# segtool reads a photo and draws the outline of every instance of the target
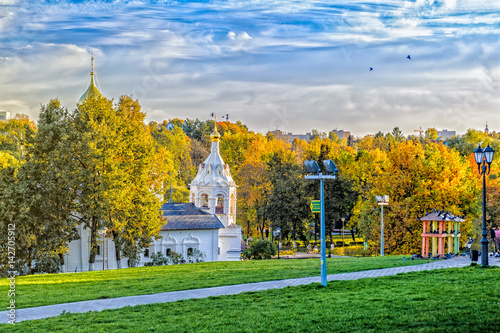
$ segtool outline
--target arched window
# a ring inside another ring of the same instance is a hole
[[[202,207],[208,207],[208,194],[202,194]]]
[[[193,248],[191,247],[187,249],[187,254],[188,256],[192,256],[193,254]]]
[[[167,248],[166,251],[166,256],[169,257],[170,256],[172,251],[171,252],[171,248]]]
[[[216,202],[215,213],[218,214],[223,214],[224,212],[224,197],[222,194],[218,194],[220,195],[217,195]]]

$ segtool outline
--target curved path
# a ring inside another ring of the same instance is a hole
[[[80,313],[91,311],[101,311],[107,309],[115,309],[127,306],[131,306],[155,303],[162,303],[188,299],[203,298],[214,296],[232,295],[246,292],[261,291],[271,289],[279,289],[291,286],[307,285],[313,283],[320,283],[320,276],[312,277],[273,281],[244,284],[189,290],[169,292],[154,294],[134,296],[67,303],[29,308],[21,309],[16,310],[16,322],[39,319],[58,316],[63,312]],[[448,268],[456,268],[468,266],[471,263],[468,257],[457,257],[447,260],[440,260],[429,263],[418,265],[346,273],[327,275],[327,281],[342,280],[354,280],[366,278],[373,278],[394,275],[401,273]],[[7,323],[9,319],[7,310],[0,312],[0,323]],[[489,265],[500,266],[499,258],[489,257]]]

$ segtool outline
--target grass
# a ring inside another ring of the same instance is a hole
[[[386,277],[348,281],[331,281],[326,289],[317,284],[229,296],[146,305],[84,314],[65,314],[58,317],[18,323],[14,326],[0,326],[0,330],[11,332],[226,332],[438,332],[499,332],[498,321],[500,301],[500,269],[496,267],[485,269],[474,267],[409,273]]]
[[[16,278],[16,308],[22,308],[79,301],[128,296],[228,285],[313,276],[320,276],[320,259],[303,259],[301,260],[275,260],[231,262],[218,262],[165,266],[131,268],[116,270],[75,273],[38,275],[20,277]],[[327,259],[327,273],[331,274],[409,265],[420,264],[427,262],[422,260],[418,261],[402,260],[402,256],[386,256],[384,257],[354,258],[335,258]],[[8,285],[7,279],[0,279],[0,295],[7,295]],[[0,306],[4,308],[8,305],[9,298],[2,297]]]

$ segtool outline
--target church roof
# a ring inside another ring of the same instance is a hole
[[[219,152],[219,147],[220,135],[217,131],[217,126],[211,135],[212,143],[210,155],[206,159],[199,167],[196,177],[192,180],[191,186],[221,186],[236,185],[229,171],[229,166],[225,164]]]
[[[224,226],[215,214],[213,215],[202,209],[196,207],[191,203],[164,203],[160,209],[167,220],[167,224],[161,228],[162,231],[173,230],[209,229],[215,229],[224,228]]]

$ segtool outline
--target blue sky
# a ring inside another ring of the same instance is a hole
[[[103,95],[116,99],[124,93],[138,98],[149,121],[160,121],[174,117],[208,119],[212,111],[221,116],[228,112],[232,121],[240,120],[252,130],[262,132],[277,129],[298,133],[310,132],[314,128],[324,132],[335,128],[347,130],[358,136],[379,131],[388,132],[397,125],[406,134],[415,134],[414,129],[433,127],[464,132],[469,128],[483,129],[487,121],[491,129],[500,131],[500,1],[428,1],[295,1],[289,0],[215,1],[46,1],[0,0],[0,108],[14,113],[26,113],[36,120],[41,105],[56,97],[71,110],[88,85],[91,52],[94,53],[97,76]]]

